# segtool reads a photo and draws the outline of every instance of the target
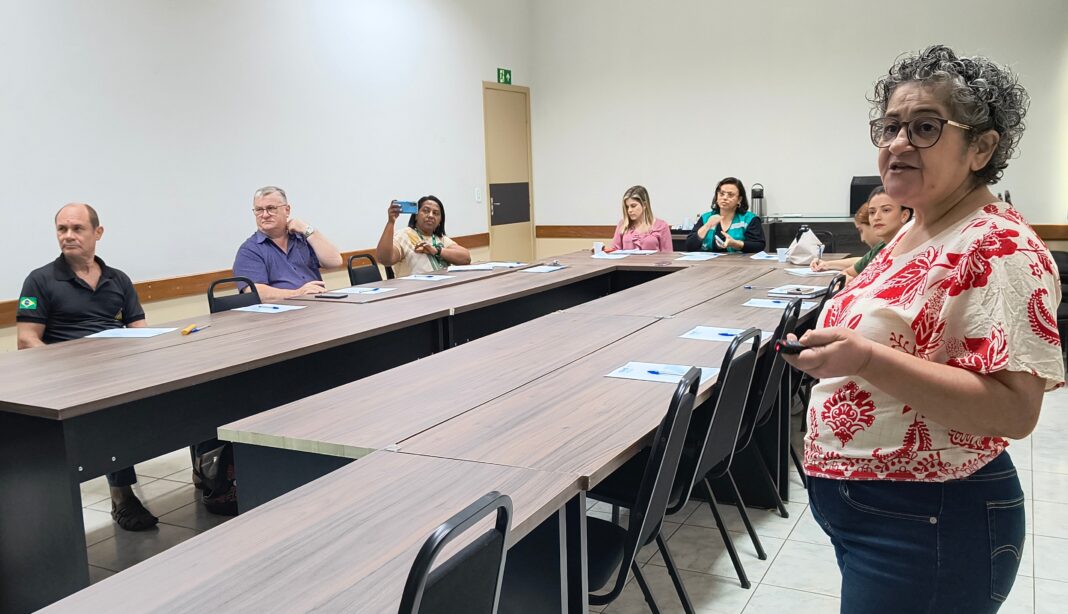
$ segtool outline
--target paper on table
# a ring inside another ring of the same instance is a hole
[[[448,271],[452,272],[457,271],[488,271],[494,269],[493,263],[484,263],[480,264],[458,265],[452,265],[448,267]]]
[[[840,274],[840,271],[814,271],[809,268],[788,268],[784,270],[789,274],[804,277],[827,276],[832,276]]]
[[[706,252],[687,252],[682,256],[674,260],[679,261],[706,261],[717,257],[721,254]]]
[[[595,259],[620,259],[625,258],[628,254],[608,253],[601,252],[599,253],[594,253],[591,257]]]
[[[521,272],[530,273],[547,273],[566,268],[566,265],[540,265],[532,267],[520,270]]]
[[[98,332],[87,336],[87,338],[149,338],[177,330],[176,328],[152,328],[142,327],[140,328],[116,328]]]
[[[690,366],[657,363],[629,362],[607,374],[607,377],[669,383],[678,383],[683,375],[689,370]],[[719,372],[719,368],[711,367],[701,367],[701,382],[705,382]]]
[[[755,298],[748,300],[742,306],[780,309],[784,309],[791,301],[778,299],[763,299]],[[819,306],[818,302],[803,301],[801,304],[801,309],[809,309]]]
[[[420,274],[397,278],[404,280],[436,281],[441,281],[450,279],[454,276],[444,275]]]
[[[657,253],[658,250],[646,249],[621,249],[611,253],[619,254],[630,255],[647,255]]]
[[[798,298],[813,298],[821,295],[825,293],[827,289],[825,286],[819,286],[796,284],[791,284],[773,288],[768,291],[769,296],[777,297]]]
[[[698,326],[679,336],[682,338],[709,341],[731,341],[736,336],[744,331],[744,329],[732,328],[726,328],[706,326]],[[762,331],[761,336],[764,341],[771,337],[772,333],[767,331]]]
[[[398,288],[392,287],[351,287],[330,291],[333,292],[351,294],[370,295],[383,293],[396,290]]]
[[[279,305],[273,304],[256,304],[248,306],[234,309],[231,311],[237,311],[259,313],[279,313],[293,310],[304,309],[306,306]]]
[[[524,266],[527,263],[518,262],[494,261],[494,262],[485,263],[489,266],[493,268],[516,268]]]
[[[769,260],[778,261],[778,256],[775,254],[769,254],[763,251],[751,255],[751,259],[760,260]]]

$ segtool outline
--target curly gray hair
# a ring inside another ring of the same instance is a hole
[[[890,69],[887,75],[876,82],[873,96],[869,100],[874,106],[872,115],[883,115],[896,88],[903,83],[918,82],[922,84],[945,85],[947,89],[946,100],[953,115],[950,119],[972,126],[976,129],[969,132],[973,140],[987,130],[995,130],[1001,138],[987,165],[975,173],[976,178],[983,183],[994,184],[999,180],[1013,155],[1025,128],[1024,120],[1030,99],[1026,91],[1018,82],[1018,77],[1011,70],[983,57],[958,57],[952,49],[942,45],[933,45],[915,55],[900,57]]]

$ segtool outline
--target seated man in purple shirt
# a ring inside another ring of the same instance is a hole
[[[233,275],[247,277],[255,282],[259,295],[263,301],[278,300],[295,296],[324,292],[325,288],[320,272],[320,267],[334,268],[342,266],[343,262],[338,249],[315,228],[296,218],[289,217],[290,207],[284,189],[268,185],[256,191],[253,200],[253,210],[258,230],[239,247],[233,267]]]

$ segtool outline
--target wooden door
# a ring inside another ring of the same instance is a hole
[[[535,243],[530,135],[529,89],[525,87],[483,82],[487,185],[487,209],[491,258],[495,260],[532,262],[535,257]]]

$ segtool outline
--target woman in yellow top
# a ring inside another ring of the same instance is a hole
[[[436,196],[428,195],[419,199],[417,213],[411,215],[407,227],[395,232],[395,223],[401,212],[401,206],[392,200],[387,212],[388,219],[376,249],[376,255],[380,263],[386,266],[393,266],[398,278],[415,274],[425,274],[446,268],[451,264],[469,264],[471,260],[470,252],[445,235],[445,212],[443,204]]]

